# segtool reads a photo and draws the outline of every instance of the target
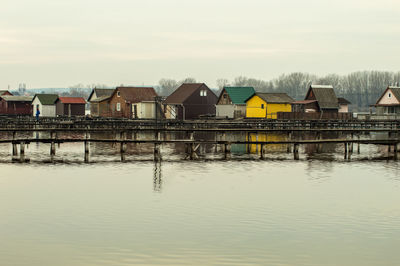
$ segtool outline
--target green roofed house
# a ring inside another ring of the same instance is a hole
[[[256,93],[254,87],[224,87],[219,97],[216,107],[216,116],[219,117],[236,118],[240,118],[245,117],[246,113],[246,100]]]
[[[38,116],[45,117],[56,117],[56,102],[58,98],[58,95],[54,94],[36,94],[33,99],[32,102],[32,113],[35,117],[38,109],[40,111],[40,115]]]

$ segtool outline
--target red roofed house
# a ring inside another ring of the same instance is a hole
[[[57,116],[69,116],[67,117],[74,116],[84,116],[85,114],[85,108],[86,102],[84,98],[82,97],[59,97],[56,101],[56,112]]]
[[[157,97],[157,93],[155,92],[154,88],[150,87],[117,87],[113,93],[107,101],[109,104],[109,113],[105,116],[112,117],[118,117],[140,119],[154,119],[156,113],[155,109],[156,109],[155,97]]]

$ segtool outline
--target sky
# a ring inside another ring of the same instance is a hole
[[[332,73],[344,74],[362,70],[377,70],[400,71],[400,1],[396,0],[301,0],[95,0],[0,0],[0,89],[17,88],[19,83],[25,83],[28,88],[68,87],[76,84],[137,85],[156,85],[161,78],[181,79],[192,76],[214,88],[218,77],[232,80],[239,75],[268,80],[290,72],[307,72],[322,75]]]

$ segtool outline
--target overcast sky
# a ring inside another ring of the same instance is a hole
[[[181,79],[185,77],[193,77],[214,87],[216,78],[232,79],[240,75],[264,79],[272,79],[283,73],[298,71],[320,74],[335,73],[341,74],[361,70],[383,70],[400,71],[400,0],[301,0],[111,0],[0,0],[0,88],[17,88],[19,83],[26,83],[28,88],[67,87],[78,83],[89,84],[127,85],[156,84],[160,78]]]

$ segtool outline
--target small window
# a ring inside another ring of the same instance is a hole
[[[203,96],[207,96],[207,90],[204,90],[203,95]]]
[[[227,97],[226,93],[225,95],[224,93],[223,98],[226,99]]]
[[[207,90],[200,90],[200,96],[204,96],[203,97],[207,96]]]
[[[264,104],[261,104],[261,109],[264,109]]]
[[[200,90],[200,96],[203,96],[203,90]]]
[[[392,94],[390,93],[388,93],[388,98],[391,98],[392,96]]]
[[[116,105],[116,111],[121,111],[121,105],[122,104],[118,103]]]
[[[120,91],[117,91],[117,97],[120,97]]]

